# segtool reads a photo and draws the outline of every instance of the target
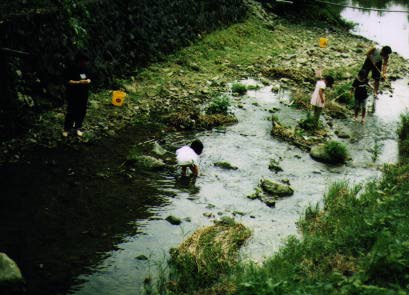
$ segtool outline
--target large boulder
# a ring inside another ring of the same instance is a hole
[[[289,196],[293,195],[294,191],[289,185],[282,184],[268,179],[263,179],[261,182],[261,187],[263,191],[273,196],[282,197]]]
[[[0,253],[0,287],[9,286],[13,286],[20,285],[24,283],[24,280],[20,270],[16,263],[9,257],[4,253]]]
[[[310,151],[310,156],[314,159],[321,162],[327,163],[331,163],[331,159],[329,154],[327,152],[324,144],[320,144],[320,145],[313,146]]]
[[[310,151],[310,156],[314,159],[321,162],[332,164],[340,164],[345,163],[345,161],[349,159],[348,152],[346,147],[343,143],[335,141],[329,141],[326,143],[313,146]]]

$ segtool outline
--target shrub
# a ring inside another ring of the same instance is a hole
[[[329,141],[325,143],[325,150],[330,158],[334,161],[334,162],[341,163],[345,162],[348,156],[348,153],[346,145],[340,142],[336,141]]]
[[[401,115],[401,120],[400,124],[398,128],[398,135],[400,140],[405,140],[409,139],[409,112]]]
[[[229,107],[230,107],[231,103],[230,104],[230,99],[228,96],[224,95],[220,95],[220,96],[213,98],[213,99],[208,107],[206,112],[209,114],[225,114],[227,115]]]
[[[233,82],[232,88],[232,92],[235,93],[239,94],[240,95],[244,95],[247,91],[247,87],[244,85],[240,83],[236,83],[238,82],[234,83]]]

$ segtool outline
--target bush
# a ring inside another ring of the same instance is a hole
[[[330,158],[335,162],[340,163],[341,163],[345,162],[348,156],[348,153],[346,145],[340,142],[336,141],[328,141],[325,145],[325,150]]]
[[[229,97],[225,95],[221,95],[217,97],[216,97],[211,101],[209,106],[208,107],[206,112],[209,114],[223,114],[227,115],[228,114],[228,110],[231,105]]]
[[[244,95],[247,91],[247,87],[244,85],[240,83],[236,83],[238,82],[234,83],[233,82],[232,88],[232,92],[235,93],[239,94],[240,95]]]
[[[409,112],[401,115],[401,121],[397,132],[400,140],[405,140],[409,139]]]

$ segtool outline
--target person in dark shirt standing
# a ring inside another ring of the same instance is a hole
[[[354,106],[355,112],[354,116],[354,120],[356,121],[358,117],[359,111],[362,110],[362,124],[366,123],[365,122],[366,108],[366,100],[368,96],[368,93],[367,88],[370,87],[369,84],[369,80],[367,77],[367,72],[364,70],[360,70],[352,85],[352,91],[354,90],[355,105]]]
[[[73,65],[67,69],[65,76],[67,100],[67,111],[64,124],[63,136],[67,137],[70,132],[74,130],[78,136],[83,136],[82,125],[86,114],[89,92],[89,88],[91,81],[88,69],[89,57],[80,51],[75,57]]]
[[[381,79],[386,79],[386,75],[389,57],[392,52],[391,47],[385,46],[381,48],[372,47],[368,52],[364,63],[361,69],[366,71],[367,77],[369,74],[369,72],[372,72],[372,77],[374,80],[374,94],[375,98],[377,97],[379,88],[379,83]]]

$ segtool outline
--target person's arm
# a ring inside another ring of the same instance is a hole
[[[388,63],[388,58],[384,58],[382,66],[382,74],[383,78],[386,78],[386,75]]]

